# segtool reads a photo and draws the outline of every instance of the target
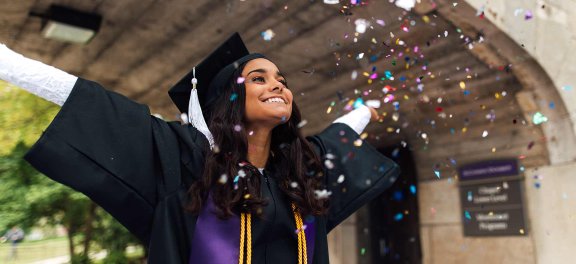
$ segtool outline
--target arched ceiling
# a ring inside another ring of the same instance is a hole
[[[433,8],[420,12],[408,12],[386,1],[364,1],[359,5],[328,5],[320,1],[229,0],[225,1],[149,0],[98,1],[35,0],[5,1],[0,6],[0,41],[21,53],[79,76],[96,81],[139,102],[149,105],[152,111],[173,121],[178,113],[167,95],[167,90],[215,47],[234,32],[239,31],[251,52],[264,53],[274,61],[286,76],[307,124],[302,128],[306,134],[316,133],[345,111],[346,104],[360,95],[365,99],[391,100],[380,107],[381,121],[367,127],[367,139],[376,146],[395,144],[413,149],[421,179],[435,179],[437,170],[441,177],[454,176],[456,166],[472,161],[505,157],[520,158],[525,166],[547,165],[548,157],[542,129],[526,121],[515,95],[524,89],[507,64],[495,65],[482,59],[478,52],[471,52],[483,39],[481,32],[465,33]],[[101,30],[88,45],[69,44],[42,38],[40,18],[28,16],[29,11],[43,12],[53,3],[101,14],[104,19]],[[372,24],[364,34],[355,33],[355,19],[366,19]],[[270,28],[275,34],[271,41],[265,41],[260,34]],[[386,71],[394,78],[386,78]]]

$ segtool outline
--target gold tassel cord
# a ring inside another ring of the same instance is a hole
[[[240,238],[239,257],[239,262],[237,263],[241,264],[243,263],[244,255],[244,248],[245,230],[246,218],[245,213],[242,213],[241,216],[241,223]]]
[[[251,213],[241,213],[240,243],[239,252],[239,264],[251,264],[252,247],[251,228]],[[297,233],[298,241],[298,264],[308,264],[307,256],[307,252],[306,239],[303,225],[303,221],[300,213],[296,211],[296,206],[292,203],[292,207],[296,224],[298,235]],[[244,262],[244,249],[246,249],[246,262]]]

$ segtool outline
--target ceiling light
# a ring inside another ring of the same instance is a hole
[[[53,39],[61,41],[84,44],[89,42],[95,35],[98,31],[100,27],[102,19],[102,15],[85,12],[58,5],[51,5],[47,14],[41,14],[30,12],[30,15],[43,18],[42,36],[46,38]]]

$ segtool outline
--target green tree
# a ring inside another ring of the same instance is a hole
[[[109,215],[84,195],[53,181],[32,168],[23,158],[25,154],[58,112],[58,106],[35,96],[5,82],[0,81],[0,205],[0,231],[5,230],[17,223],[25,229],[32,227],[41,219],[51,225],[62,225],[67,229],[70,253],[73,263],[90,263],[88,255],[91,248],[103,249],[108,251],[107,263],[125,263],[115,261],[125,259],[124,250],[128,244],[136,244],[140,243],[128,231]]]

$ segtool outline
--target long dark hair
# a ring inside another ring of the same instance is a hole
[[[202,180],[197,181],[192,184],[188,192],[190,199],[188,209],[197,215],[206,201],[210,192],[220,218],[225,219],[241,212],[248,212],[259,216],[267,201],[261,197],[260,189],[261,179],[260,173],[256,167],[249,163],[247,158],[248,148],[247,133],[244,126],[245,122],[245,87],[243,83],[238,84],[236,80],[240,77],[246,63],[238,67],[229,81],[229,86],[216,101],[209,119],[209,128],[214,137],[215,149],[207,154]],[[301,114],[296,104],[292,101],[292,111],[290,119],[272,129],[271,152],[267,166],[272,166],[275,170],[280,188],[296,206],[300,213],[304,215],[321,215],[326,213],[328,205],[327,199],[316,199],[314,191],[321,188],[324,175],[320,160],[310,144],[302,135],[298,126],[301,121]]]

